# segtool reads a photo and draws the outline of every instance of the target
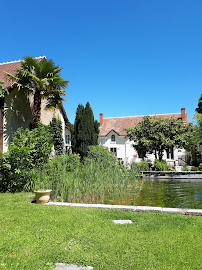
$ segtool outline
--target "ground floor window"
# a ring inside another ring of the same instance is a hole
[[[117,155],[117,148],[110,148],[110,152],[114,154],[116,157]]]
[[[167,153],[167,159],[174,159],[174,150],[172,149],[170,149],[166,151]]]
[[[70,144],[70,135],[65,135],[65,142],[66,144]]]

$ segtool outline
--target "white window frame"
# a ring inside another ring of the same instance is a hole
[[[111,142],[114,143],[116,142],[116,138],[114,134],[112,134],[111,137]]]

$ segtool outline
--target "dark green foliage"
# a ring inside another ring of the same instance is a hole
[[[0,151],[0,192],[6,192],[9,188],[9,180],[8,175],[9,177],[11,167],[8,160],[8,156],[7,153],[1,153]]]
[[[199,166],[199,170],[202,171],[202,163],[200,163]]]
[[[196,108],[196,112],[202,114],[202,94],[201,94],[199,99],[198,102],[198,107]]]
[[[94,128],[93,141],[93,145],[97,145],[98,143],[99,128],[99,123],[96,119],[94,122]]]
[[[168,171],[169,169],[168,165],[167,165],[166,161],[162,160],[161,161],[157,159],[156,159],[154,163],[153,167],[155,171]]]
[[[80,155],[82,159],[87,155],[88,147],[92,145],[97,145],[98,143],[99,126],[98,122],[94,120],[94,117],[93,112],[90,106],[89,102],[87,102],[85,109],[84,106],[80,104],[77,109],[75,122],[74,125],[74,130],[72,136],[72,151],[75,153],[81,154]]]
[[[24,187],[27,182],[31,181],[32,177],[32,170],[35,168],[41,168],[48,160],[51,152],[52,144],[52,139],[48,132],[48,127],[44,125],[39,123],[37,128],[31,131],[27,129],[19,128],[15,133],[13,141],[10,145],[7,154],[2,155],[1,159],[2,171],[3,169],[2,179],[0,189],[1,192],[9,191],[10,192],[15,192],[23,190]]]
[[[175,147],[180,148],[186,148],[188,139],[192,136],[191,133],[193,129],[191,125],[183,125],[182,121],[173,119],[174,118],[164,120],[160,119],[152,118],[148,116],[145,116],[142,121],[135,127],[127,129],[127,135],[131,141],[135,141],[134,147],[138,153],[141,158],[145,158],[147,153],[148,154],[154,153],[156,158],[158,157],[162,161],[163,153],[165,151],[169,151]]]
[[[54,116],[52,119],[51,123],[50,121],[49,127],[50,135],[51,135],[53,139],[53,143],[56,156],[57,155],[62,155],[64,152],[64,141],[62,133],[63,131],[62,127],[62,123],[60,119],[58,119]]]
[[[75,153],[79,153],[82,157],[85,152],[84,141],[83,143],[85,134],[83,134],[84,126],[85,128],[84,122],[83,115],[84,117],[84,112],[85,110],[83,105],[79,104],[77,108],[75,121],[74,124],[74,130],[72,134],[72,151]]]

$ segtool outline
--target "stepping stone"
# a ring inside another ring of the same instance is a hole
[[[28,194],[23,197],[34,197],[36,195],[32,194]]]
[[[116,224],[131,224],[134,223],[130,220],[113,220],[113,223]]]
[[[51,270],[90,270],[94,268],[90,266],[85,267],[83,266],[81,266],[69,264],[60,263],[56,263],[56,268]]]

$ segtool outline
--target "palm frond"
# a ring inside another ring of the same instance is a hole
[[[7,77],[8,77],[10,81],[15,81],[19,80],[19,78],[7,72],[5,72],[6,76]]]

